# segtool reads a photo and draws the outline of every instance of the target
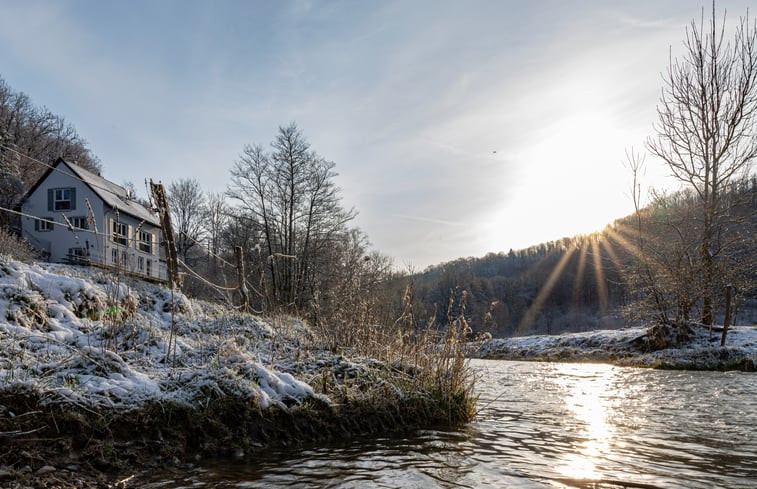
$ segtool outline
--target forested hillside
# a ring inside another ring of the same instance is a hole
[[[601,232],[544,243],[521,250],[489,254],[480,258],[463,258],[433,266],[413,276],[415,315],[445,323],[449,310],[455,318],[463,308],[474,333],[488,332],[495,336],[509,336],[530,333],[554,333],[616,327],[649,319],[643,314],[654,293],[638,273],[649,273],[649,280],[673,316],[689,301],[688,311],[679,311],[692,320],[700,298],[693,291],[699,272],[692,257],[696,252],[695,242],[691,239],[700,224],[692,216],[700,203],[691,191],[658,196],[638,213],[617,220]],[[728,213],[722,234],[730,237],[716,257],[729,283],[735,286],[736,321],[750,321],[755,298],[757,242],[755,235],[757,227],[757,179],[752,177],[740,180],[730,187],[723,201]],[[720,318],[723,313],[723,283],[717,290]],[[642,252],[649,257],[642,261]]]
[[[27,94],[13,89],[0,76],[0,207],[13,208],[28,189],[44,172],[47,168],[44,164],[50,164],[60,156],[74,162],[99,174],[100,166],[98,158],[90,151],[85,140],[77,133],[76,129],[61,116],[55,114],[46,108],[35,105]],[[0,212],[0,226],[8,226],[11,216],[4,212]]]
[[[367,235],[352,224],[357,211],[343,206],[334,163],[317,153],[295,123],[280,127],[269,147],[248,143],[232,166],[226,192],[206,193],[196,179],[180,179],[168,185],[170,206],[184,281],[182,289],[192,296],[223,301],[232,307],[247,307],[259,313],[286,312],[307,317],[336,347],[371,341],[374,326],[401,322],[419,328],[444,326],[463,317],[473,332],[503,336],[610,328],[657,319],[664,324],[682,324],[711,315],[723,317],[728,286],[732,292],[733,320],[754,321],[757,273],[757,179],[753,176],[721,180],[717,200],[703,204],[704,193],[689,189],[671,194],[656,194],[648,206],[594,234],[575,236],[526,248],[438,264],[411,276],[393,272],[390,258],[372,250]],[[54,159],[63,156],[99,173],[100,163],[74,128],[61,117],[33,104],[25,93],[13,91],[0,77],[0,207],[11,209]],[[0,228],[13,228],[11,213],[0,212]]]

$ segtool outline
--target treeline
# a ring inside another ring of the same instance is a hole
[[[284,312],[305,316],[318,326],[327,324],[334,345],[354,341],[354,323],[374,324],[390,312],[378,297],[384,292],[380,287],[393,274],[390,259],[371,249],[367,236],[352,224],[357,211],[342,206],[340,192],[335,182],[335,165],[312,149],[300,129],[293,123],[280,128],[270,145],[246,145],[233,165],[226,191],[206,193],[196,179],[181,179],[168,184],[169,199],[183,278],[183,290],[197,297],[223,301],[231,307],[247,306],[249,310],[263,313]],[[14,90],[0,77],[0,207],[14,209],[28,190],[57,158],[63,157],[99,174],[101,169],[100,161],[89,149],[86,142],[64,118],[34,104],[28,95]],[[19,248],[23,243],[6,232],[18,228],[16,214],[0,211],[3,249]]]
[[[659,305],[670,316],[667,320],[689,320],[696,317],[702,305],[697,285],[703,274],[695,259],[697,251],[696,234],[701,224],[694,217],[702,202],[693,191],[685,190],[676,193],[655,195],[650,204],[638,213],[617,220],[601,232],[554,241],[507,253],[491,253],[481,258],[463,258],[433,266],[413,276],[415,312],[422,317],[434,317],[443,324],[450,310],[454,316],[463,310],[474,333],[488,332],[498,337],[533,333],[555,333],[613,327],[646,321],[656,316]],[[734,285],[735,314],[756,300],[757,264],[757,179],[745,177],[730,184],[720,203],[728,213],[720,233],[723,241],[715,251],[718,266],[723,270],[719,283],[715,285],[716,308],[723,319],[726,285]],[[639,275],[650,274],[649,281]],[[654,304],[656,295],[661,304]]]
[[[607,237],[599,233],[588,236],[578,236],[541,244],[522,250],[488,254],[481,258],[464,258],[434,266],[413,277],[415,294],[415,309],[425,317],[438,317],[443,323],[449,312],[455,315],[464,311],[473,333],[488,332],[495,336],[510,336],[531,333],[555,333],[619,326],[618,310],[628,302],[628,288],[623,285],[622,274],[623,265],[617,262],[617,253],[608,246]]]
[[[263,313],[287,312],[305,317],[326,333],[336,346],[354,343],[355,324],[382,323],[389,312],[380,299],[383,285],[392,274],[391,260],[370,248],[367,235],[351,224],[357,212],[342,205],[339,187],[335,183],[335,164],[313,150],[300,129],[293,123],[279,129],[273,141],[266,147],[259,144],[247,145],[233,165],[226,191],[222,193],[205,193],[196,179],[175,180],[167,187],[179,255],[185,270],[183,290],[195,296],[226,300],[230,305],[239,306],[246,300],[250,310]],[[242,268],[244,280],[238,278]]]
[[[49,163],[60,157],[73,161],[82,166],[99,174],[101,166],[99,160],[89,149],[86,142],[64,118],[51,112],[46,108],[35,105],[25,93],[13,90],[0,76],[0,207],[13,208],[28,189],[44,172],[47,168],[38,162]],[[0,211],[0,226],[6,227],[12,224],[13,220],[9,214]]]
[[[231,169],[225,192],[205,192],[196,179],[179,179],[167,185],[185,293],[262,313],[286,312],[306,317],[337,347],[374,342],[383,326],[394,335],[398,324],[415,331],[442,328],[462,320],[472,336],[485,331],[496,336],[585,330],[653,320],[674,325],[723,314],[727,289],[732,291],[735,310],[754,301],[757,276],[757,183],[753,176],[717,180],[717,200],[712,200],[712,184],[703,192],[697,185],[673,194],[656,194],[648,206],[594,234],[563,239],[518,250],[443,263],[413,275],[395,272],[390,259],[371,248],[367,235],[352,224],[357,212],[342,205],[334,164],[315,151],[295,123],[280,127],[269,145],[246,144]],[[44,162],[63,156],[99,173],[100,165],[76,130],[61,117],[34,105],[24,93],[12,91],[0,77],[0,205],[10,209],[45,170]],[[2,212],[2,228],[8,228],[12,217]],[[634,180],[634,200],[638,203],[637,185]]]

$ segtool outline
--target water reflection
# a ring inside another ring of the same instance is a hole
[[[557,466],[557,471],[568,478],[577,479],[600,479],[604,475],[597,468],[598,459],[610,450],[614,429],[607,420],[615,406],[610,404],[621,405],[627,400],[625,394],[615,379],[615,368],[607,365],[588,365],[558,364],[554,367],[559,378],[558,384],[565,390],[562,399],[573,417],[566,417],[566,421],[575,431],[576,437],[583,440],[579,443],[575,452],[568,452],[561,456],[562,461]]]
[[[423,488],[581,488],[606,489],[624,487],[704,488],[757,488],[757,374],[706,372],[669,372],[610,367],[602,365],[475,361],[481,377],[478,385],[481,410],[477,422],[463,429],[450,431],[425,430],[409,436],[358,439],[334,444],[261,452],[241,461],[204,461],[201,469],[181,474],[162,474],[141,480],[139,487],[173,489],[190,488],[291,487],[384,488],[404,487]]]
[[[482,361],[481,404],[483,408],[478,426],[482,426],[475,450],[483,464],[507,462],[509,467],[551,487],[621,487],[620,483],[662,487],[697,488],[726,487],[757,488],[757,411],[753,408],[757,393],[757,375],[741,373],[658,371],[586,364],[558,364]],[[616,481],[614,486],[597,480]]]

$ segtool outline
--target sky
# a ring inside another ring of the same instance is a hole
[[[376,249],[394,258],[396,266],[418,270],[440,262],[521,248],[577,234],[590,233],[633,211],[630,170],[622,164],[630,147],[643,152],[645,139],[654,133],[656,109],[670,55],[680,54],[687,24],[701,16],[701,3],[690,1],[522,1],[492,0],[200,1],[0,0],[0,76],[13,88],[71,122],[103,164],[103,177],[120,184],[133,181],[140,190],[145,177],[166,183],[183,178],[197,179],[206,191],[223,192],[230,180],[229,172],[246,144],[269,145],[279,127],[295,121],[316,152],[335,163],[344,206],[359,211],[354,224],[364,230]],[[662,164],[648,156],[643,187],[676,189]],[[745,13],[750,1],[718,1],[717,10],[728,12],[729,25]]]

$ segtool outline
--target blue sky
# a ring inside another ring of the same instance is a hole
[[[612,219],[631,212],[630,175],[622,164],[625,148],[641,148],[652,127],[669,51],[679,52],[687,23],[700,15],[701,4],[690,1],[531,1],[204,1],[0,1],[0,74],[9,85],[72,122],[102,161],[105,177],[118,183],[185,178],[197,178],[207,191],[223,192],[229,180],[229,170],[246,143],[269,144],[279,127],[295,120],[317,152],[336,163],[345,205],[360,211],[356,221],[379,250],[394,257],[397,265],[418,268],[463,256],[477,256],[600,229]],[[673,187],[660,164],[648,158],[647,185]],[[732,21],[745,12],[749,2],[720,2]]]

